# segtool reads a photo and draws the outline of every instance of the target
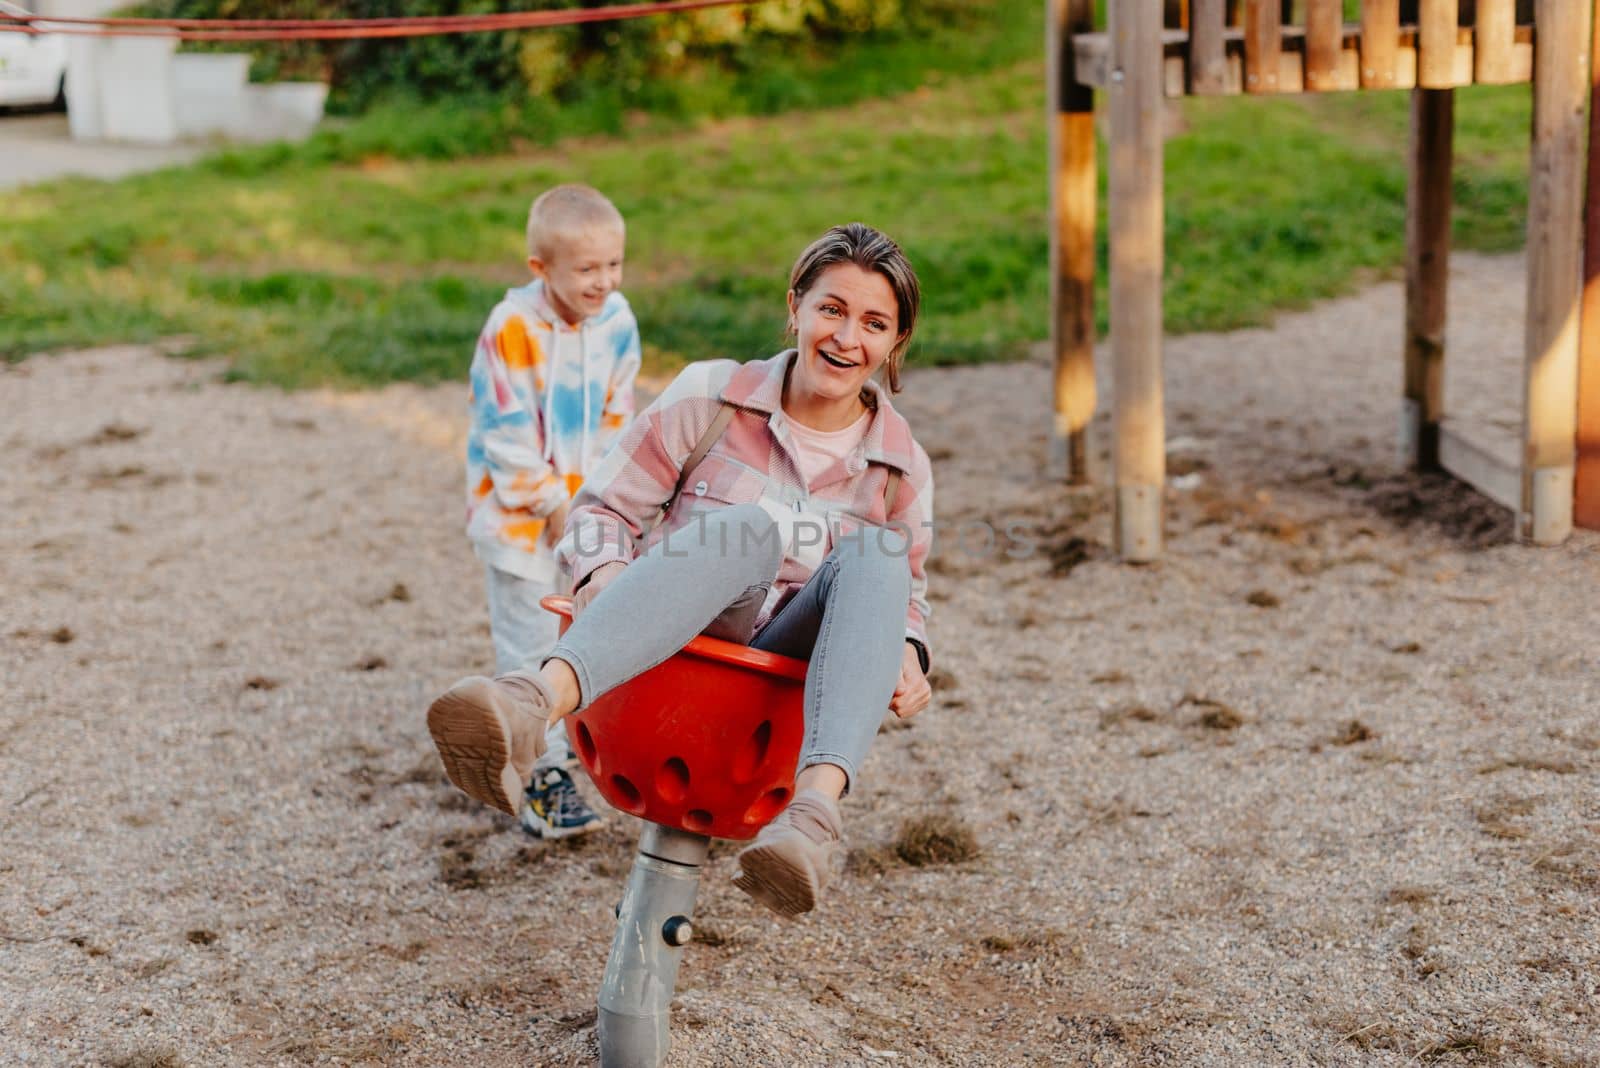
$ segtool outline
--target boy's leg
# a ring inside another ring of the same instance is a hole
[[[486,565],[486,583],[496,674],[505,674],[524,667],[538,667],[559,638],[559,616],[543,609],[539,603],[542,598],[556,592],[552,584],[532,580]],[[536,765],[536,772],[569,765],[574,757],[563,726],[555,724],[545,734],[547,749]]]
[[[756,648],[809,661],[805,699],[805,737],[797,771],[823,763],[840,768],[848,790],[886,712],[899,676],[903,653],[904,610],[911,590],[904,538],[895,532],[867,530],[859,539],[843,539],[803,588],[751,644]],[[833,874],[833,864],[843,851],[842,825],[836,800],[819,790],[806,789],[739,854],[735,884],[762,904],[785,916],[811,911]]]
[[[537,666],[555,643],[559,633],[559,617],[539,606],[540,599],[554,592],[551,585],[487,567],[486,580],[497,673],[502,675],[524,667]],[[558,723],[545,728],[546,752],[537,761],[517,803],[521,829],[541,838],[564,837],[597,829],[605,821],[584,801],[567,769],[574,759],[564,726]]]

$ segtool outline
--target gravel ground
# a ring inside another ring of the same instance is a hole
[[[941,518],[1011,524],[1010,554],[985,554],[975,529],[942,542],[934,566],[936,705],[912,726],[884,733],[845,812],[853,845],[849,870],[823,909],[796,923],[773,921],[731,888],[732,849],[715,848],[680,980],[671,1065],[1600,1064],[1600,535],[1543,551],[1510,544],[1506,514],[1451,482],[1402,474],[1393,457],[1401,313],[1400,286],[1389,282],[1256,330],[1169,340],[1171,459],[1170,552],[1159,565],[1131,568],[1109,559],[1105,493],[1068,494],[1045,477],[1044,363],[910,373],[903,405],[936,462]],[[587,840],[544,846],[460,797],[444,782],[421,718],[430,696],[491,660],[478,571],[458,529],[464,387],[292,395],[222,383],[221,366],[120,347],[36,358],[0,373],[0,1062],[25,1065],[588,1064],[594,1059],[593,1001],[637,828],[621,817]],[[1521,353],[1520,261],[1460,256],[1452,336],[1460,381],[1489,383]],[[971,830],[976,855],[941,859],[908,833],[944,819]]]

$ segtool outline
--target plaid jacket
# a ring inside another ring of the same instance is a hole
[[[932,540],[933,488],[930,460],[876,381],[867,383],[876,408],[861,444],[808,488],[799,470],[787,418],[781,408],[783,383],[794,353],[791,349],[771,358],[742,365],[730,360],[705,361],[689,366],[637,417],[580,488],[556,558],[575,586],[603,563],[631,560],[672,533],[691,525],[701,509],[755,502],[776,519],[784,536],[785,557],[757,624],[764,624],[803,586],[842,534],[846,538],[866,525],[894,524],[910,536],[908,558],[912,581],[905,633],[927,652],[926,561]],[[741,410],[698,466],[688,473],[680,502],[668,508],[683,465],[725,401]],[[886,517],[884,497],[890,467],[903,473],[892,513]]]

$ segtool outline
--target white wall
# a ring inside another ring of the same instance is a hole
[[[32,7],[37,14],[67,17],[93,17],[106,14],[121,6],[126,6],[126,0],[31,0],[23,0],[23,6]]]

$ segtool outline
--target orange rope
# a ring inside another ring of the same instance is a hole
[[[180,40],[291,40],[411,37],[538,28],[627,19],[724,6],[747,6],[763,0],[669,0],[661,3],[636,3],[597,8],[548,10],[448,16],[423,16],[365,19],[267,20],[48,17],[0,14],[0,32],[94,36],[175,37]]]

